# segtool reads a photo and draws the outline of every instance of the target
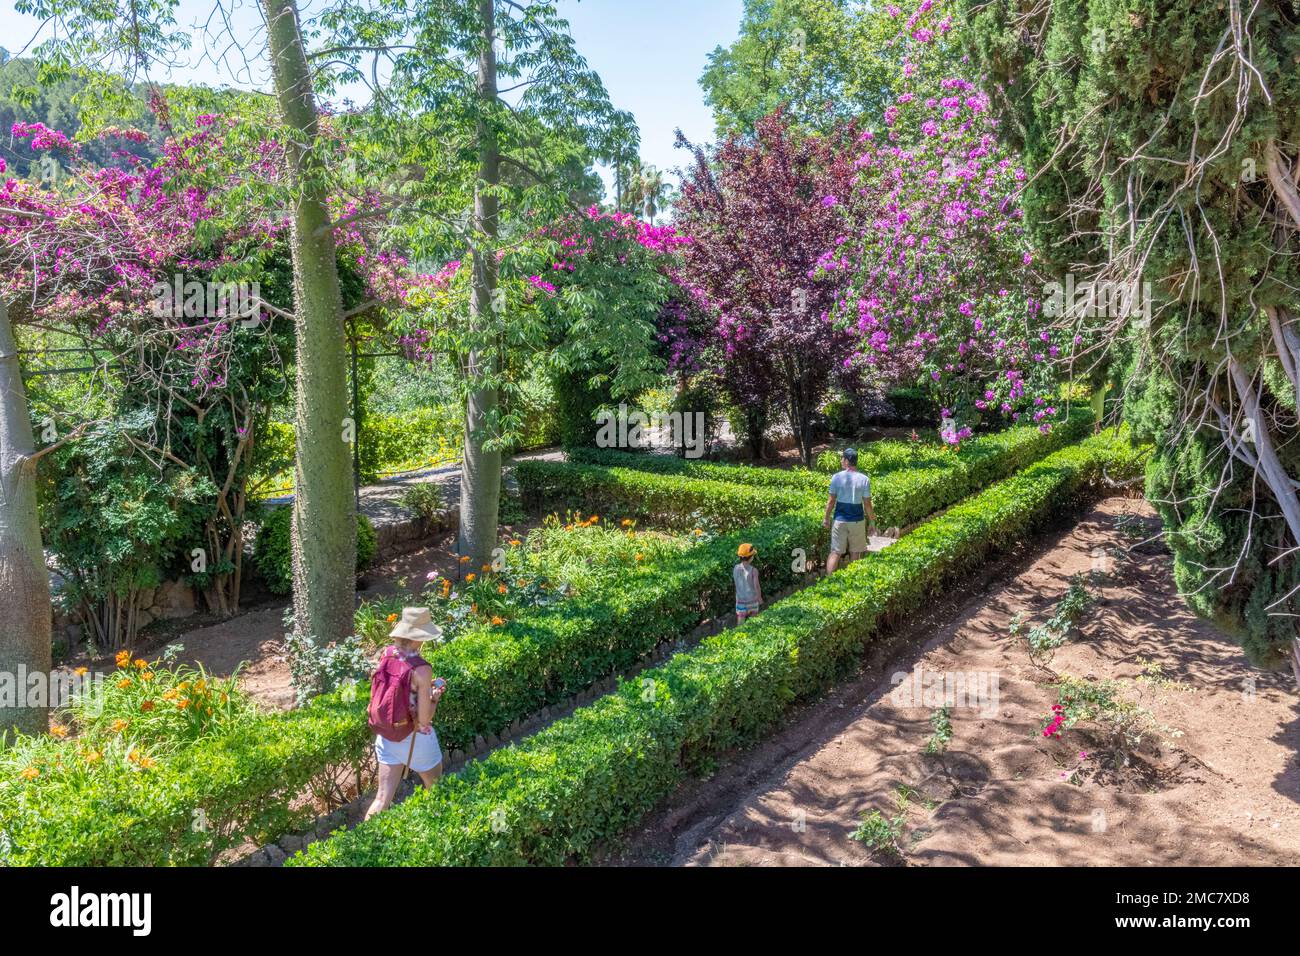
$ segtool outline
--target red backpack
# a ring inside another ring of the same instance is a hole
[[[399,742],[410,736],[414,729],[414,715],[411,710],[411,685],[413,672],[420,667],[432,667],[419,655],[406,656],[390,648],[384,653],[372,678],[368,714],[369,728],[377,734],[390,742]]]

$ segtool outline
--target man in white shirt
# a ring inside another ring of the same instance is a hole
[[[859,558],[868,550],[869,536],[877,532],[870,488],[870,478],[857,470],[858,453],[854,448],[846,448],[842,454],[841,469],[831,479],[829,497],[825,512],[824,527],[831,529],[831,546],[827,564],[827,574],[834,573],[840,565],[844,555],[848,553],[851,561]]]

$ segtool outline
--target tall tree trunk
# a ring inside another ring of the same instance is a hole
[[[335,244],[328,214],[325,170],[319,149],[318,114],[300,30],[296,0],[263,0],[268,26],[268,44],[280,113],[290,135],[287,145],[294,198],[290,243],[293,263],[296,336],[296,449],[293,548],[295,631],[322,644],[347,638],[352,632],[355,608],[356,520],[349,441],[355,438],[354,428],[348,428],[347,350]]]
[[[0,298],[0,616],[0,670],[14,676],[18,707],[0,706],[0,732],[15,728],[31,734],[48,730],[47,700],[37,707],[23,707],[26,686],[17,684],[19,670],[46,675],[46,681],[52,668],[51,649],[52,612],[48,573],[45,565],[38,513],[34,437],[14,339],[5,302]]]
[[[499,399],[495,378],[497,372],[494,336],[485,333],[494,326],[493,309],[498,276],[496,254],[499,219],[498,199],[490,190],[499,184],[499,148],[492,124],[480,118],[478,126],[479,170],[475,199],[475,223],[478,240],[472,254],[473,275],[470,308],[471,334],[476,340],[468,358],[467,373],[471,384],[466,406],[464,451],[461,481],[460,525],[460,552],[470,556],[475,567],[489,560],[497,538],[502,463],[500,450],[487,451],[483,444],[496,436]],[[497,96],[497,79],[494,43],[494,0],[478,0],[483,37],[478,66],[478,90],[481,108],[486,112],[494,106]]]

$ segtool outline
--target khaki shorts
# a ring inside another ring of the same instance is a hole
[[[867,521],[863,520],[851,522],[837,520],[833,522],[831,532],[831,552],[840,555],[847,553],[862,554],[868,550]]]

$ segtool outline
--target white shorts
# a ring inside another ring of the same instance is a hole
[[[864,519],[854,522],[835,520],[832,525],[830,549],[832,553],[842,555],[846,553],[860,554],[865,553],[868,549],[867,523]]]
[[[428,734],[413,733],[400,742],[393,742],[377,735],[375,749],[378,762],[383,765],[396,766],[403,766],[407,764],[409,755],[411,770],[420,773],[431,771],[441,763],[443,759],[436,731],[432,731]],[[414,749],[412,753],[411,735],[415,737]]]

